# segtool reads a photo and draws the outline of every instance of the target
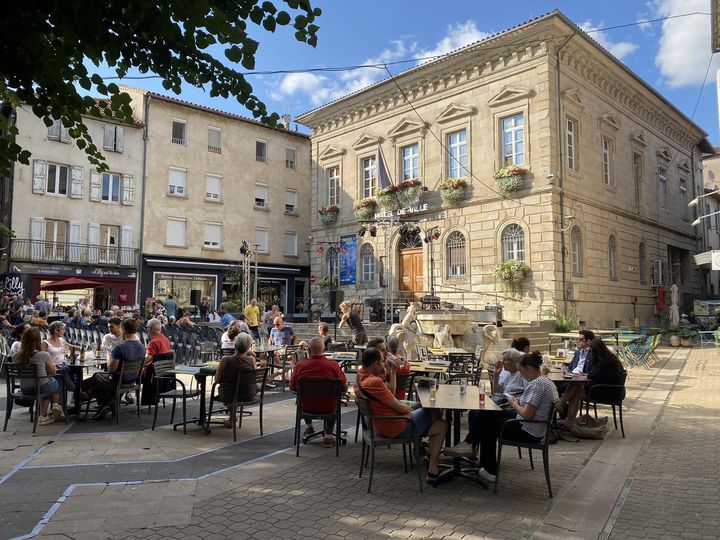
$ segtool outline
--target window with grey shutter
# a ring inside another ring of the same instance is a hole
[[[59,119],[58,120],[54,120],[52,125],[48,129],[48,133],[47,138],[53,140],[60,140],[61,127],[61,123]]]
[[[103,147],[106,150],[118,152],[122,152],[124,148],[124,137],[123,128],[120,126],[107,125],[104,126]]]
[[[83,178],[83,167],[73,166],[71,169],[71,183],[70,198],[82,198],[83,194],[83,189],[84,185]]]
[[[101,199],[102,183],[102,179],[101,174],[96,171],[92,171],[90,181],[90,189],[89,200],[95,202],[99,202]]]
[[[33,193],[38,194],[44,194],[46,190],[46,173],[47,163],[43,160],[33,160],[33,178],[32,189]]]

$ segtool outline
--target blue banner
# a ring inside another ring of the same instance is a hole
[[[345,285],[354,284],[356,281],[356,242],[357,240],[355,235],[349,235],[340,237],[340,285]]]

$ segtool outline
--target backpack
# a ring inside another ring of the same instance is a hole
[[[568,427],[568,431],[580,438],[589,439],[603,439],[607,431],[607,427],[608,417],[596,418],[588,414],[582,414],[584,415],[579,415],[575,422]]]

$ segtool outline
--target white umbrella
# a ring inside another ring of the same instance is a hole
[[[678,295],[678,287],[674,283],[671,287],[671,295],[670,318],[670,322],[672,327],[677,327],[679,323],[680,319],[680,315],[678,303],[679,298]]]

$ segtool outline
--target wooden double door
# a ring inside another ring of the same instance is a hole
[[[422,248],[413,248],[409,249],[400,249],[399,254],[399,276],[400,274],[399,287],[403,298],[409,298],[411,293],[414,300],[420,300],[424,293],[424,260]]]

